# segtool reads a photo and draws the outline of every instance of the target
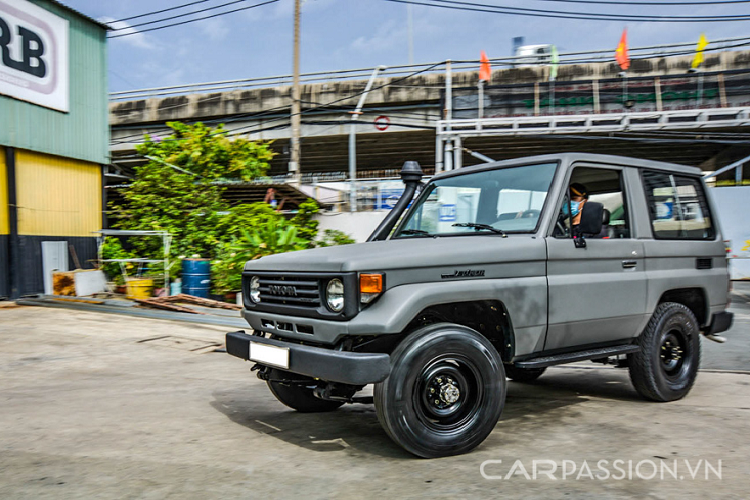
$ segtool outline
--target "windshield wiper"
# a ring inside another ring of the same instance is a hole
[[[405,229],[400,232],[401,235],[428,235],[431,234],[427,231],[422,230],[418,229]]]
[[[477,231],[482,230],[488,230],[493,232],[497,234],[501,234],[503,238],[507,238],[507,234],[503,230],[499,229],[487,224],[475,223],[468,222],[466,223],[456,223],[451,226],[458,227],[468,227],[473,228]]]

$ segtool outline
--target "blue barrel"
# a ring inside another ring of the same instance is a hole
[[[209,298],[210,282],[210,259],[184,259],[182,262],[182,293],[204,298]]]

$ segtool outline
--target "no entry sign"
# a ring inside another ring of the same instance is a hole
[[[385,131],[389,126],[390,124],[390,120],[387,116],[381,115],[374,120],[374,124],[377,129],[381,131]]]

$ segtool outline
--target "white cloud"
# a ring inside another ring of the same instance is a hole
[[[212,18],[199,22],[198,24],[201,30],[210,40],[217,41],[223,40],[229,34],[230,30],[225,21],[220,18]]]
[[[102,17],[97,20],[108,25],[114,29],[110,33],[113,35],[129,35],[118,38],[114,38],[113,41],[122,41],[134,47],[145,49],[153,49],[154,45],[146,35],[139,33],[137,29],[133,28],[130,24],[125,21],[117,21],[110,17]]]

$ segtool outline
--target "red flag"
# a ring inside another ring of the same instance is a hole
[[[479,81],[491,81],[491,69],[489,60],[484,50],[480,51],[480,62]]]
[[[621,39],[615,52],[615,59],[619,65],[622,70],[627,70],[630,65],[630,60],[628,55],[627,40],[627,28],[625,28],[622,34]]]

